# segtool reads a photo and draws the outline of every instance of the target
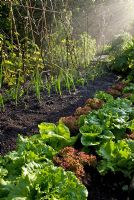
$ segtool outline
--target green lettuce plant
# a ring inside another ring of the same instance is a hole
[[[130,101],[126,99],[122,99],[118,99],[110,101],[109,101],[100,109],[96,111],[91,112],[86,116],[79,119],[83,122],[78,124],[82,124],[82,125],[79,130],[80,130],[81,136],[81,143],[85,146],[97,146],[112,139],[118,141],[116,140],[122,139],[125,137],[126,129],[127,129],[129,125],[129,121],[133,118],[134,110]]]
[[[134,95],[134,83],[129,83],[123,90],[124,93],[133,93]]]
[[[72,172],[65,172],[62,168],[54,166],[51,161],[50,161],[39,163],[33,161],[22,166],[20,175],[13,180],[7,179],[7,177],[1,178],[0,181],[0,198],[4,200],[18,200],[16,199],[25,200],[34,200],[32,199],[40,200],[44,199],[51,200],[59,199],[66,200],[64,199],[70,200],[68,199],[75,200],[86,200],[87,198],[88,193],[86,188],[81,184]],[[6,170],[5,172],[2,168],[3,176],[7,175],[6,174]]]
[[[59,123],[56,127],[56,125],[52,123],[46,123],[44,122],[39,125],[38,124],[40,134],[42,139],[44,140],[44,142],[52,147],[56,150],[60,150],[62,148],[66,146],[70,146],[74,144],[76,142],[77,138],[77,136],[73,136],[73,137],[70,136],[70,132],[68,128],[69,127],[66,127],[63,123]]]
[[[109,171],[116,172],[121,172],[126,176],[132,177],[130,176],[133,174],[134,166],[134,141],[132,140],[120,140],[116,142],[115,142],[111,140],[101,145],[100,149],[97,152],[101,158],[101,160],[99,164],[98,165],[98,169],[100,173],[104,175],[105,174]]]
[[[97,98],[103,100],[105,102],[114,100],[113,96],[103,91],[100,91],[95,94],[95,98]]]
[[[88,195],[87,189],[80,182],[72,172],[65,172],[61,167],[55,167],[52,161],[53,156],[55,156],[62,147],[72,144],[76,141],[77,137],[70,137],[70,133],[68,128],[62,124],[57,125],[50,123],[42,123],[39,125],[40,133],[29,137],[25,137],[19,136],[17,147],[16,151],[11,152],[3,157],[0,157],[0,199],[7,200],[18,200],[16,199],[25,200],[31,200],[35,199],[38,200],[47,199],[51,199],[55,200],[57,199],[86,200]]]

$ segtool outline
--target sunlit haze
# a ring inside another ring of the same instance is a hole
[[[113,37],[115,35],[120,33],[124,31],[128,31],[134,34],[134,0],[122,0],[114,1],[116,0],[112,0],[110,1],[105,1],[101,3],[98,3],[95,7],[95,9],[93,9],[86,7],[86,12],[81,12],[74,21],[74,28],[76,33],[78,32],[87,31],[94,37],[97,39],[97,43],[100,44],[106,43],[110,41]]]

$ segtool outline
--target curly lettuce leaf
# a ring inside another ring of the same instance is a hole
[[[134,119],[130,121],[129,122],[128,128],[132,131],[134,131]]]
[[[82,135],[81,139],[81,143],[85,146],[91,146],[98,145],[99,143],[99,141],[97,141],[97,137],[101,134],[102,131],[101,127],[97,126],[99,125],[95,125],[87,126],[89,125],[85,125],[80,128],[80,132]]]
[[[5,191],[7,192],[3,194],[2,199],[5,200],[15,200],[20,199],[20,200],[24,199],[29,200],[35,200],[33,199],[40,200],[44,199],[51,200],[59,199],[68,200],[86,200],[88,195],[87,189],[86,189],[84,185],[82,185],[72,172],[65,172],[62,168],[56,167],[53,165],[51,161],[48,161],[40,164],[33,161],[23,166],[21,175],[11,182],[7,181],[0,185],[0,191]]]
[[[114,172],[118,171],[122,172],[125,176],[131,176],[133,172],[134,168],[134,141],[130,140],[119,140],[117,143],[111,140],[101,145],[100,149],[97,152],[100,156],[102,159],[100,162],[98,166],[98,169],[101,174],[105,174],[110,170]]]
[[[77,136],[72,137],[70,136],[70,132],[68,128],[69,127],[66,127],[63,123],[59,123],[56,127],[56,125],[51,123],[46,123],[44,122],[39,125],[38,124],[40,135],[41,133],[41,136],[44,141],[45,142],[56,150],[61,150],[59,149],[66,147],[64,146],[69,146],[74,144],[76,142],[77,138]]]
[[[128,83],[130,84],[126,86],[123,90],[124,93],[134,93],[134,83]]]
[[[109,101],[100,109],[91,113],[84,117],[82,125],[79,130],[81,134],[81,143],[85,146],[99,145],[104,142],[109,140],[115,140],[115,141],[123,139],[127,129],[129,128],[133,129],[133,125],[132,121],[130,124],[131,119],[133,119],[134,107],[133,109],[132,104],[129,100],[125,99],[121,99],[119,98],[115,100]]]
[[[106,102],[111,101],[115,100],[114,99],[113,96],[103,91],[100,91],[95,94],[95,98],[101,99],[102,100]]]

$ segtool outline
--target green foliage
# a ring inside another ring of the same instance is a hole
[[[123,89],[124,97],[128,99],[134,104],[134,83],[130,83]]]
[[[134,105],[134,94],[129,94],[131,95],[126,98],[129,99]]]
[[[134,95],[134,83],[129,83],[123,90],[124,93],[133,93]]]
[[[86,33],[81,34],[78,38],[79,39],[73,39],[71,35],[67,35],[64,29],[62,27],[61,33],[62,31],[62,35],[61,35],[59,30],[55,33],[50,35],[49,42],[49,52],[48,50],[47,55],[50,59],[46,62],[50,62],[49,65],[53,65],[56,64],[63,68],[68,67],[88,66],[93,58],[96,52],[96,43],[94,39],[93,39]]]
[[[19,1],[3,2],[0,8],[1,16],[1,21],[4,22],[3,17],[6,16],[5,20],[10,21],[10,24],[8,38],[4,32],[0,35],[0,49],[2,53],[2,56],[0,68],[0,87],[5,89],[5,84],[7,87],[7,92],[5,91],[3,98],[10,100],[11,99],[15,100],[16,106],[19,99],[25,94],[29,94],[29,90],[34,90],[38,100],[41,101],[41,92],[44,88],[50,96],[52,90],[61,95],[65,88],[71,93],[71,89],[75,89],[75,84],[80,84],[84,85],[88,79],[95,79],[93,78],[99,74],[96,68],[89,65],[96,52],[96,41],[87,33],[81,33],[76,36],[73,34],[72,19],[72,10],[67,8],[68,2],[71,6],[72,1],[62,1],[62,3],[58,0],[55,2],[49,1],[44,4],[42,0],[41,2],[32,0],[33,1],[21,1],[21,6]],[[52,9],[57,11],[50,13],[44,10]],[[33,6],[33,15],[31,12],[30,7]],[[3,24],[2,29],[4,29]]]
[[[109,101],[100,109],[91,113],[84,118],[83,126],[81,127],[80,128],[80,133],[82,134],[81,139],[81,143],[85,146],[97,146],[108,141],[112,139],[117,140],[124,138],[125,132],[129,125],[129,121],[133,118],[134,110],[132,106],[131,108],[132,103],[129,100],[125,99],[118,99],[110,101]]]
[[[96,51],[96,41],[93,39],[92,39],[90,35],[89,36],[86,32],[80,35],[80,39],[77,41],[76,42],[76,51],[78,62],[80,66],[89,66],[89,65],[91,61],[95,55]]]
[[[95,98],[101,99],[102,100],[106,102],[111,101],[115,100],[114,99],[113,96],[103,91],[100,91],[95,94]]]
[[[56,167],[49,161],[43,163],[36,163],[34,161],[24,165],[21,169],[21,173],[14,181],[1,179],[0,183],[0,191],[1,191],[0,195],[3,200],[7,200],[24,199],[37,199],[39,200],[44,199],[48,199],[52,200],[57,199],[68,199],[76,200],[74,199],[81,200],[86,200],[87,198],[87,191],[86,189],[77,179],[71,172],[66,172],[61,168]]]
[[[132,80],[134,76],[134,42],[133,38],[130,34],[126,33],[124,33],[117,36],[116,37],[111,44],[111,47],[110,47],[108,52],[110,56],[109,57],[110,61],[111,59],[111,66],[114,71],[121,73],[126,76],[127,75],[129,75],[129,79]]]
[[[51,123],[46,123],[45,122],[41,123],[38,127],[39,127],[39,131],[41,135],[41,136],[46,143],[51,146],[56,150],[58,150],[66,146],[70,146],[74,144],[76,142],[77,138],[77,136],[72,137],[70,136],[70,132],[69,130],[64,124],[60,123],[56,126],[55,124]]]
[[[41,133],[30,137],[25,137],[19,136],[19,138],[16,151],[11,152],[5,156],[0,158],[0,198],[4,200],[27,199],[40,199],[59,199],[86,200],[88,193],[86,189],[78,180],[72,172],[66,172],[61,168],[55,167],[51,161],[54,155],[56,155],[57,151],[67,144],[72,144],[72,138],[70,138],[70,134],[68,128],[61,124],[57,126],[53,124],[48,123],[43,123],[39,125]]]
[[[22,55],[22,53],[18,53],[17,48],[17,46],[11,43],[3,37],[0,38],[2,38],[1,42],[2,58],[2,64],[1,62],[2,70],[2,75],[1,79],[3,79],[3,83],[6,84],[8,84],[8,86],[14,86],[20,78],[19,83],[22,84],[27,80],[30,75],[35,69],[35,68],[39,70],[43,69],[43,65],[41,55],[38,46],[33,43],[30,41],[27,42],[27,50],[25,55]]]
[[[115,36],[115,37],[111,43],[111,47],[110,45],[109,50],[110,55],[115,57],[117,55],[121,55],[124,51],[125,50],[127,50],[129,46],[133,44],[132,37],[129,33],[125,32],[123,33]],[[118,51],[118,54],[117,53]]]
[[[3,96],[4,95],[0,94],[0,112],[2,110],[3,112],[5,108]]]
[[[19,53],[17,45],[13,44],[4,38],[2,34],[0,38],[1,41],[2,59],[0,71],[0,85],[2,88],[5,84],[9,86],[8,87],[6,98],[15,100],[16,104],[17,104],[19,98],[30,90],[34,90],[39,101],[41,98],[41,91],[45,88],[50,96],[52,90],[54,90],[62,96],[62,90],[66,88],[69,92],[73,89],[75,89],[75,84],[79,83],[80,84],[84,74],[90,73],[90,75],[95,73],[87,67],[95,54],[95,41],[91,39],[91,37],[85,33],[77,40],[75,39],[67,39],[64,32],[60,37],[60,32],[56,32],[58,33],[51,34],[49,40],[47,43],[45,52],[41,52],[40,48],[33,42],[29,40],[23,41],[21,46],[21,50]],[[47,70],[50,73],[47,76]],[[80,71],[78,70],[81,65]],[[84,84],[86,81],[84,79]],[[92,78],[88,77],[86,78]]]
[[[128,139],[123,138],[130,138],[131,134],[133,135],[134,127],[134,108],[132,105],[133,100],[123,99],[119,98],[115,99],[110,95],[104,92],[100,91],[94,96],[101,99],[106,102],[101,109],[93,111],[86,116],[81,116],[79,120],[81,137],[81,142],[84,147],[92,147],[96,152],[100,160],[97,167],[98,171],[103,175],[104,175],[110,171],[114,172],[114,173],[118,172],[122,172],[125,176],[130,177],[132,176],[134,168],[134,140]],[[129,92],[133,92],[133,85],[132,83],[125,87],[123,91]]]
[[[111,140],[110,141],[103,144],[97,152],[101,157],[102,159],[99,164],[98,167],[99,172],[102,174],[106,174],[109,170],[115,172],[121,172],[126,176],[132,177],[130,176],[132,175],[134,168],[134,141],[132,140],[119,140],[117,143]]]

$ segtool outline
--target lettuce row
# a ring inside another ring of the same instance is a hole
[[[17,150],[10,153],[3,157],[0,157],[0,199],[3,200],[46,200],[44,199],[51,200],[76,200],[86,200],[88,195],[87,189],[79,181],[76,177],[72,172],[65,172],[62,168],[54,166],[51,160],[58,151],[65,146],[69,145],[73,145],[77,138],[78,137],[70,137],[70,133],[67,127],[62,124],[56,125],[49,123],[43,123],[39,125],[40,134],[34,135],[30,137],[24,137],[20,136],[18,141]]]
[[[83,124],[80,128],[81,138],[81,143],[85,146],[89,147],[90,146],[94,146],[97,154],[100,159],[97,166],[98,171],[103,175],[110,171],[114,172],[122,172],[125,176],[130,177],[132,176],[134,169],[134,140],[128,139],[124,139],[126,136],[126,131],[134,132],[134,107],[132,107],[132,102],[127,99],[121,99],[119,98],[115,100],[111,98],[103,93],[99,93],[99,96],[106,102],[100,110],[94,111],[86,116],[80,118],[80,124]]]
[[[124,138],[124,135],[126,131],[126,129],[130,127],[131,121],[134,117],[134,107],[133,109],[132,104],[129,100],[125,99],[122,99],[118,98],[118,99],[110,101],[106,101],[108,102],[100,109],[91,113],[83,118],[79,119],[83,121],[79,124],[84,124],[80,127],[81,139],[81,143],[85,146],[99,145],[112,139],[116,141]]]

